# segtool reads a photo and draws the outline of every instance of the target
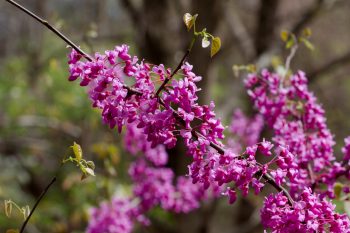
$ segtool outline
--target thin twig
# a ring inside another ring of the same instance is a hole
[[[278,192],[282,192],[287,198],[290,205],[293,206],[294,202],[293,198],[291,196],[288,191],[284,187],[277,184],[273,177],[272,178],[270,174],[267,173],[263,174],[261,170],[257,172],[257,176],[262,176],[266,181],[268,183],[274,187]],[[222,155],[225,154],[225,149],[219,145],[213,142],[210,142],[210,147],[211,147],[217,151],[218,153]],[[173,109],[172,109],[175,119],[180,119],[179,123],[180,122],[183,126],[185,124],[180,116],[178,112]],[[204,137],[203,135],[198,132],[194,130],[192,130],[192,136],[195,137],[193,138]],[[160,104],[164,106],[164,102],[159,98],[158,99],[160,103]]]
[[[32,17],[45,26],[74,49],[89,61],[93,61],[93,59],[64,35],[52,26],[45,20],[44,20],[35,14],[19,4],[12,0],[5,0],[19,9]],[[190,45],[184,56],[181,60],[179,64],[172,73],[169,78],[165,79],[165,80],[157,91],[155,96],[158,96],[161,91],[164,87],[178,71],[188,56],[192,48],[195,41],[195,36],[192,40]],[[268,174],[263,174],[262,177],[278,191],[283,193],[287,198],[290,204],[293,205],[293,200],[287,190],[283,187],[277,184],[273,178]],[[41,195],[38,200],[30,214],[22,226],[20,233],[23,233],[24,228],[33,212],[51,185],[56,181],[56,176],[54,178]],[[215,143],[210,142],[210,146],[214,149],[221,154],[225,154],[225,149]],[[142,95],[142,93],[129,87],[125,85],[123,87],[128,90],[130,94]],[[179,115],[174,109],[173,113],[176,119],[180,118]],[[193,131],[194,135],[201,136],[198,132]],[[162,99],[158,98],[159,103],[162,104]]]
[[[291,62],[295,55],[299,45],[298,46],[298,42],[296,40],[295,45],[292,46],[290,53],[287,58],[286,61],[285,65],[286,75],[289,71]]]
[[[160,93],[168,82],[172,79],[174,75],[178,72],[185,61],[189,55],[193,46],[195,41],[195,37],[194,36],[191,42],[189,47],[181,60],[178,65],[173,71],[169,77],[167,77],[161,85],[156,92],[155,96],[158,97]]]
[[[46,187],[37,200],[25,221],[23,223],[20,230],[20,233],[23,233],[26,226],[31,217],[38,205],[41,201],[42,199],[45,195],[51,186],[56,180],[56,175]]]

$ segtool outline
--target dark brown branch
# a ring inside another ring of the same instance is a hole
[[[89,61],[93,61],[93,59],[87,54],[77,46],[64,35],[52,26],[45,20],[41,19],[41,18],[22,6],[15,2],[11,0],[5,0],[15,6],[29,15],[45,26],[68,44]],[[290,204],[293,205],[293,200],[287,190],[283,187],[277,184],[273,178],[268,174],[263,174],[262,177],[278,191],[283,193],[287,197]],[[163,88],[165,86],[181,67],[181,66],[189,54],[194,44],[195,38],[193,38],[189,47],[183,58],[170,76],[164,85],[162,84]],[[22,226],[20,233],[22,233],[29,219],[37,206],[52,184],[57,180],[55,176],[53,179],[41,195],[38,200],[35,204],[30,214]],[[225,149],[211,141],[210,146],[218,152],[218,153],[223,154],[225,153]],[[124,85],[124,88],[128,90],[129,93],[138,95],[142,95],[142,93],[129,87]],[[174,110],[173,112],[176,119],[180,118],[178,113]],[[197,132],[193,131],[193,135],[197,137],[202,135]],[[157,92],[158,94],[163,89],[159,88]],[[158,99],[161,105],[162,101],[159,97]]]
[[[194,37],[191,42],[189,47],[184,55],[178,65],[173,71],[169,77],[167,77],[161,85],[156,92],[155,96],[158,97],[160,93],[168,82],[172,79],[175,74],[180,70],[181,66],[182,66],[189,55],[193,46],[195,41],[195,37]]]
[[[56,175],[46,187],[37,200],[32,209],[30,212],[30,213],[22,225],[20,231],[20,233],[23,233],[26,226],[31,217],[38,205],[49,189],[56,180]]]
[[[176,68],[171,74],[169,78],[168,76],[161,85],[156,92],[155,96],[157,96],[158,97],[160,93],[163,89],[167,83],[168,83],[181,67],[185,60],[188,56],[190,52],[191,51],[187,50],[180,62]]]
[[[261,170],[256,173],[256,176],[260,177],[261,176],[263,178],[279,192],[282,192],[288,199],[289,204],[292,206],[293,206],[294,202],[293,198],[292,198],[287,190],[282,186],[278,185],[271,175],[267,173],[263,174],[262,175],[262,171]],[[218,153],[222,155],[225,154],[225,149],[219,145],[213,142],[210,142],[210,147],[211,147],[217,151]],[[175,118],[176,119],[180,119],[179,122],[183,125],[185,124],[180,116],[178,112],[173,109],[173,114]],[[192,131],[192,135],[194,138],[203,137],[205,137],[202,135],[198,132],[194,130]],[[158,99],[160,104],[164,106],[164,105],[163,101],[159,98]]]

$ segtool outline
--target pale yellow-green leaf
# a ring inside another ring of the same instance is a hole
[[[280,37],[283,42],[286,42],[287,41],[289,36],[289,32],[284,30],[282,32],[281,30]]]
[[[215,37],[212,39],[211,52],[211,57],[212,57],[220,50],[221,46],[221,41],[219,37]]]
[[[93,161],[87,161],[87,166],[92,169],[95,169],[95,165]]]
[[[26,212],[26,216],[25,214],[26,218],[30,215],[30,208],[27,204],[27,206],[25,206]]]
[[[257,71],[256,66],[253,64],[248,64],[247,66],[247,70],[249,73],[253,73]]]
[[[295,42],[293,38],[291,38],[293,37],[289,38],[286,44],[286,48],[289,49],[294,46]]]
[[[186,26],[188,31],[190,30],[195,23],[196,17],[197,19],[198,14],[197,14],[193,16],[191,14],[187,13],[185,13],[183,17],[183,20]]]
[[[232,68],[234,75],[234,76],[238,77],[239,75],[239,73],[240,69],[238,65],[233,65]]]
[[[302,33],[302,35],[308,38],[309,37],[312,35],[312,32],[310,28],[305,28]]]
[[[5,213],[7,217],[10,217],[12,212],[12,205],[11,200],[6,200],[4,201],[5,207]]]
[[[313,44],[307,39],[303,38],[300,38],[300,39],[309,50],[313,51],[315,49]]]
[[[88,167],[86,167],[85,170],[86,173],[91,176],[95,176],[94,170]]]
[[[203,48],[207,48],[210,44],[210,42],[207,37],[203,37],[202,42],[202,46]]]
[[[82,159],[82,150],[80,145],[75,142],[74,142],[73,146],[71,146],[73,150],[74,155],[78,162]]]

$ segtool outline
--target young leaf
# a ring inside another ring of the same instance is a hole
[[[219,37],[214,37],[213,41],[212,39],[211,53],[211,57],[212,57],[220,50],[221,46],[221,41]]]
[[[93,161],[87,161],[87,166],[92,169],[95,169],[95,165]]]
[[[88,167],[86,167],[85,170],[86,173],[91,176],[95,176],[94,170]]]
[[[305,28],[302,33],[304,37],[308,37],[307,38],[311,36],[312,34],[312,32],[310,28]]]
[[[286,42],[287,41],[289,36],[289,32],[284,30],[282,31],[281,32],[280,37],[283,42]]]
[[[12,212],[12,205],[11,200],[6,200],[4,201],[5,207],[5,213],[7,217],[10,217]]]
[[[186,26],[188,31],[191,29],[194,24],[196,19],[198,15],[199,14],[195,14],[193,17],[191,14],[187,13],[185,13],[183,17],[183,20]]]
[[[203,37],[202,42],[202,47],[205,48],[209,46],[210,44],[210,42],[207,37]]]
[[[75,142],[74,142],[73,146],[70,147],[73,149],[73,150],[75,157],[76,158],[78,162],[82,159],[82,150],[80,145]]]
[[[306,47],[310,50],[313,51],[315,49],[314,46],[308,39],[304,38],[300,38],[301,42],[303,42]]]
[[[286,45],[286,49],[289,49],[294,46],[295,42],[292,36],[287,42]]]

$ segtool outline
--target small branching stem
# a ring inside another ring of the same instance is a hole
[[[291,62],[294,57],[299,46],[297,42],[296,41],[295,45],[292,46],[290,53],[287,58],[286,61],[285,65],[286,73],[288,73],[288,70],[289,72]]]
[[[29,10],[12,0],[5,0],[27,14],[45,26],[74,49],[85,58],[89,61],[93,61],[93,59],[78,46],[76,45],[64,35],[56,29],[45,20],[44,20]],[[162,90],[165,86],[177,72],[181,67],[184,62],[189,55],[193,46],[195,41],[195,36],[191,42],[189,47],[181,60],[179,64],[168,78],[164,80],[164,81],[157,91],[156,94],[157,97]],[[278,191],[283,193],[288,199],[289,204],[293,207],[293,200],[290,195],[288,191],[283,187],[277,184],[275,180],[268,174],[263,174],[262,177],[271,185]],[[55,176],[53,179],[40,196],[33,208],[30,214],[22,226],[20,233],[22,233],[26,225],[35,209],[52,184],[57,180]],[[225,149],[215,143],[211,142],[210,146],[214,149],[221,154],[225,154]],[[290,55],[288,56],[286,64],[286,68],[289,67],[290,61],[294,57],[297,47],[292,50]],[[128,90],[131,94],[142,95],[142,93],[127,86],[123,87]],[[174,116],[179,115],[174,109]],[[160,105],[162,100],[158,98]],[[195,135],[200,136],[197,131]]]
[[[160,93],[164,88],[165,86],[173,77],[181,68],[181,66],[182,66],[189,55],[191,51],[195,41],[196,37],[194,36],[192,39],[191,43],[183,57],[180,61],[178,65],[173,71],[169,77],[167,77],[161,85],[156,92],[155,96],[158,97]]]

